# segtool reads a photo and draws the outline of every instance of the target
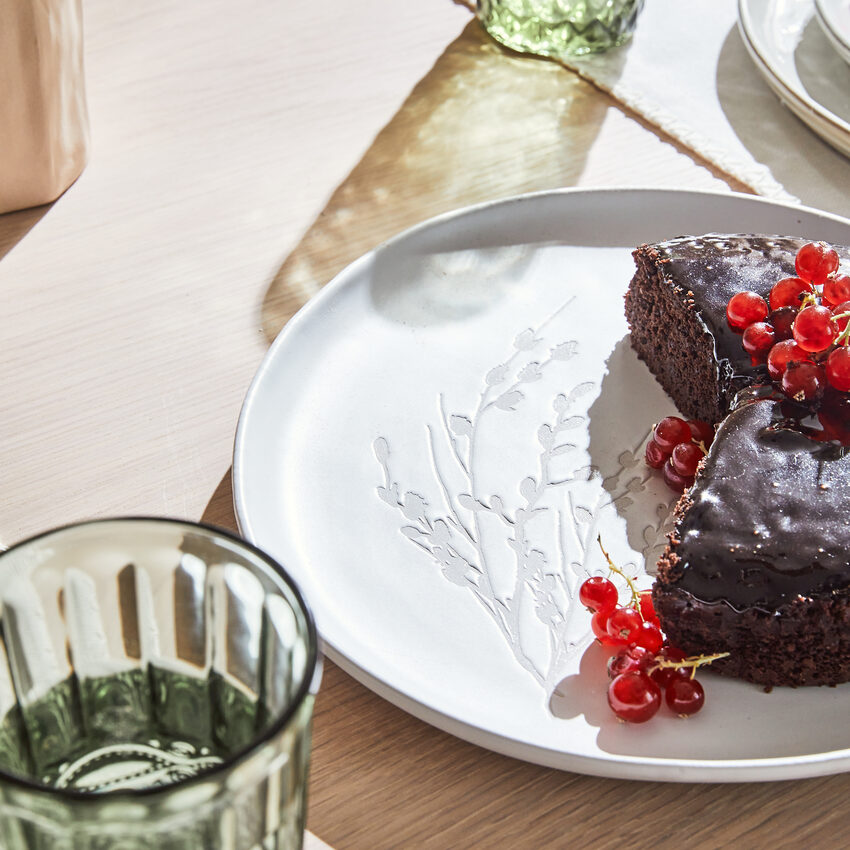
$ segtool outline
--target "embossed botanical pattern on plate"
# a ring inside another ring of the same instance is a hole
[[[429,501],[422,491],[422,482],[397,480],[393,472],[393,451],[388,439],[379,435],[371,445],[382,475],[375,494],[400,515],[400,532],[436,567],[447,582],[469,591],[483,613],[501,633],[516,661],[550,694],[556,686],[571,655],[590,641],[588,616],[576,597],[579,583],[598,568],[597,539],[603,515],[615,511],[640,527],[639,550],[644,562],[623,565],[633,573],[644,573],[644,563],[652,567],[663,549],[672,522],[671,500],[649,504],[644,491],[651,472],[642,461],[647,434],[618,455],[615,468],[604,471],[589,459],[580,437],[589,431],[588,398],[600,393],[598,382],[581,379],[582,370],[574,368],[583,354],[577,338],[554,338],[550,332],[555,320],[566,314],[575,299],[571,299],[538,326],[521,330],[514,339],[507,358],[486,371],[473,407],[452,410],[441,392],[434,422],[423,423],[422,451],[428,455],[430,473],[439,488],[440,501]],[[501,427],[500,418],[516,415],[529,403],[529,388],[538,384],[549,390],[548,416],[526,435],[535,445],[535,466],[509,471],[513,486],[501,492],[491,492],[482,481],[482,443],[488,432]]]

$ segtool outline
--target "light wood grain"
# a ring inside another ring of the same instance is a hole
[[[506,54],[483,37],[467,9],[448,0],[408,3],[391,0],[327,0],[321,4],[167,0],[131,5],[88,0],[85,7],[93,159],[81,178],[54,206],[0,217],[2,511],[0,541],[6,543],[53,525],[84,517],[125,513],[178,515],[234,527],[229,467],[234,431],[243,395],[271,339],[293,313],[348,261],[405,226],[452,207],[522,191],[563,186],[647,185],[726,189],[727,181],[558,65]],[[850,777],[742,787],[616,782],[537,768],[467,745],[400,712],[329,664],[317,706],[309,825],[315,836],[338,850],[363,848],[845,846],[850,838],[843,802]]]

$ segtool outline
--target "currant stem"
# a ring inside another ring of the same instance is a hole
[[[623,578],[626,582],[629,588],[631,595],[631,607],[636,608],[641,617],[641,621],[645,621],[640,605],[640,596],[634,581],[620,568],[616,567],[608,553],[602,544],[601,535],[598,535],[597,542],[611,570]]]
[[[703,655],[687,658],[680,660],[672,660],[661,658],[657,658],[653,664],[650,671],[663,668],[672,668],[691,667],[691,679],[695,676],[697,668],[729,656],[730,652],[723,652],[710,655]]]

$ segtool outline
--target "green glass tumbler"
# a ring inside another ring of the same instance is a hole
[[[557,58],[565,58],[604,51],[622,44],[629,39],[635,28],[638,16],[644,5],[644,0],[477,0],[478,16],[484,27],[494,39],[514,50]]]
[[[220,529],[181,521],[152,518],[99,520],[61,528],[20,543],[0,555],[0,842],[2,850],[297,850],[303,841],[313,699],[321,671],[314,618],[295,585],[275,562],[250,544]]]

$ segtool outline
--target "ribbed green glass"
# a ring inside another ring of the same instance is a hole
[[[315,626],[300,594],[276,564],[259,551],[224,531],[182,522],[153,519],[123,519],[85,523],[48,533],[0,554],[0,847],[4,850],[296,850],[301,847],[304,824],[314,680],[318,662]]]
[[[478,17],[491,36],[503,44],[515,50],[553,57],[569,57],[604,51],[624,43],[634,31],[644,0],[478,0]]]

